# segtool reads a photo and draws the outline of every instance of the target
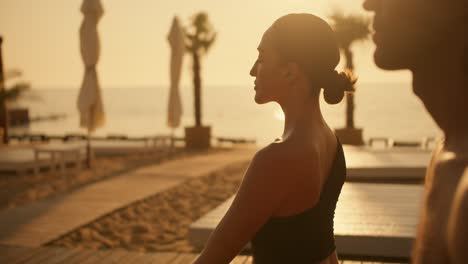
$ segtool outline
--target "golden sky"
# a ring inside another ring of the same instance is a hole
[[[202,77],[205,85],[242,86],[253,84],[253,79],[248,75],[251,65],[257,57],[256,49],[262,34],[273,21],[282,15],[293,12],[310,12],[326,19],[335,6],[347,12],[361,12],[361,0],[290,0],[286,1],[248,0],[227,1],[211,0],[102,0],[105,12],[99,26],[102,51],[98,67],[101,86],[105,88],[126,87],[145,87],[166,86],[169,82],[169,47],[166,38],[174,15],[178,15],[184,24],[187,24],[191,15],[199,11],[207,11],[218,34],[218,39],[209,54],[202,61]],[[31,81],[33,88],[57,88],[76,89],[80,86],[83,75],[83,66],[79,52],[79,41],[78,30],[83,17],[79,10],[82,0],[0,0],[0,33],[4,38],[3,50],[4,68],[9,69],[19,68],[23,71],[25,80]],[[377,69],[372,60],[373,44],[369,42],[354,46],[357,71],[361,82],[384,82],[401,83],[410,81],[409,72],[385,72]],[[186,55],[182,77],[182,85],[191,85],[191,59]]]

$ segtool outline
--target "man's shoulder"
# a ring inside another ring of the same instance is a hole
[[[448,243],[447,247],[449,252],[449,256],[453,263],[465,263],[468,258],[468,252],[467,250],[468,240],[468,169],[467,167],[464,171],[456,190],[449,221],[447,239],[448,237]]]
[[[464,196],[467,201],[466,201],[468,205],[468,164],[465,168],[465,169],[459,182],[457,189],[457,193],[462,193],[466,194]]]
[[[468,159],[459,153],[451,151],[441,151],[436,153],[433,158],[426,177],[426,196],[427,202],[426,206],[428,210],[435,210],[441,213],[448,209],[458,188],[460,188],[460,184],[462,180],[466,182],[466,169],[468,165]]]
[[[466,166],[465,169],[462,174],[455,191],[455,199],[454,203],[458,203],[462,205],[461,207],[465,209],[468,209],[468,166]]]
[[[448,180],[446,181],[455,180],[457,183],[466,174],[466,170],[468,167],[468,151],[441,151],[436,153],[432,163],[432,168],[428,169],[433,171],[435,177],[443,181]]]

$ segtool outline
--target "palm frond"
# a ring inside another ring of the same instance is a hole
[[[6,80],[15,78],[23,76],[22,75],[22,71],[18,69],[7,69],[4,73],[3,79]]]
[[[185,42],[187,51],[194,53],[206,53],[215,41],[216,37],[216,33],[213,28],[213,27],[208,18],[208,14],[204,12],[199,12],[192,17],[190,26],[184,30],[186,34]]]
[[[370,20],[366,17],[359,15],[354,14],[346,15],[340,11],[336,11],[329,17],[332,21],[332,26],[337,36],[338,40],[343,48],[348,48],[352,43],[356,41],[360,41],[364,40],[368,38],[370,34]]]
[[[217,35],[218,34],[214,33],[212,35],[204,37],[200,42],[200,44],[205,53],[209,51],[209,50],[212,46],[216,39]]]

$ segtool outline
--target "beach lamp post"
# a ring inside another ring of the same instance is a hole
[[[97,25],[103,14],[103,8],[100,0],[83,0],[81,8],[84,18],[79,31],[80,39],[80,46],[81,56],[85,67],[84,78],[78,95],[77,105],[80,115],[80,127],[87,129],[87,166],[91,167],[92,154],[91,150],[90,137],[93,132],[98,128],[103,126],[105,122],[105,117],[96,67],[99,57],[100,51],[99,38],[97,29]]]
[[[169,94],[168,109],[167,124],[171,129],[171,144],[173,144],[174,130],[179,127],[183,110],[180,96],[179,87],[181,72],[185,50],[185,37],[184,32],[181,26],[177,17],[175,16],[173,20],[171,28],[167,38],[171,48],[170,69],[170,89]]]

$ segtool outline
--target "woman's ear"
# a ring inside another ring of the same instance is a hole
[[[299,64],[291,62],[286,64],[285,72],[285,76],[289,81],[293,81],[293,80],[297,79],[300,72]]]

